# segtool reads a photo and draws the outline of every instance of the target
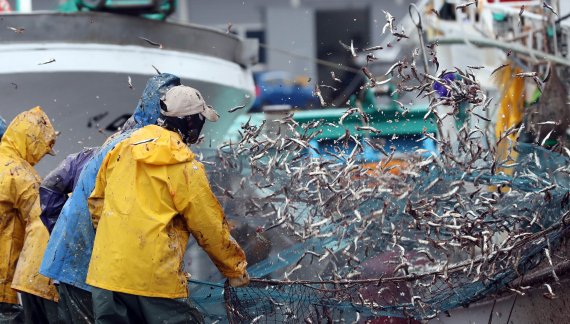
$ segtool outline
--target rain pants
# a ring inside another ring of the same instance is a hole
[[[41,213],[40,218],[50,233],[51,233],[55,224],[64,205],[68,198],[68,194],[71,193],[85,164],[93,155],[97,148],[86,148],[78,153],[68,155],[62,162],[43,179],[39,191],[40,195]]]
[[[40,212],[39,193],[40,178],[33,167],[46,154],[51,150],[56,138],[56,133],[48,117],[39,106],[18,115],[9,125],[0,143],[0,302],[18,304],[16,290],[29,293],[50,300],[57,300],[57,294],[55,288],[47,278],[38,274],[39,267],[48,239],[48,232],[39,219]]]
[[[222,207],[211,190],[203,164],[195,160],[194,155],[179,134],[155,125],[150,125],[134,132],[128,139],[119,143],[106,155],[97,176],[95,188],[89,198],[89,209],[97,231],[86,283],[98,288],[140,296],[168,298],[184,298],[188,296],[186,276],[183,271],[183,256],[191,233],[219,270],[225,277],[232,278],[243,277],[247,263],[244,252],[230,234]]]
[[[47,299],[43,298],[24,292],[22,292],[20,297],[21,297],[24,313],[24,323],[43,324],[58,324],[60,323],[58,315],[58,303]]]
[[[204,318],[197,308],[187,298],[173,299],[150,297],[145,297],[93,288],[93,306],[96,317],[96,324],[135,323],[160,324],[167,323],[176,324],[180,323],[191,324],[199,324],[204,323]]]
[[[1,139],[6,130],[7,126],[6,122],[1,116],[0,119],[0,139]]]
[[[68,323],[77,324],[88,324],[95,323],[92,294],[92,292],[60,282],[57,286],[59,295],[58,310],[58,315],[60,323],[70,324]]]
[[[93,156],[85,165],[70,198],[66,202],[53,229],[40,269],[40,273],[48,277],[91,292],[91,287],[85,283],[86,276],[94,240],[94,232],[87,204],[87,199],[95,186],[95,178],[105,155],[119,142],[129,136],[132,130],[156,122],[160,114],[160,96],[173,86],[180,85],[180,79],[173,75],[164,73],[150,79],[147,84],[132,118],[124,125],[124,132],[108,140]]]
[[[5,303],[0,302],[0,323],[5,324],[19,324],[24,322],[24,318],[23,307],[17,304]]]

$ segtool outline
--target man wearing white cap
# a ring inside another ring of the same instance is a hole
[[[207,253],[222,274],[226,276],[231,286],[243,286],[249,283],[244,252],[231,236],[222,208],[210,188],[203,165],[196,160],[188,145],[195,143],[206,120],[215,121],[219,118],[215,110],[207,105],[198,90],[185,86],[177,86],[170,89],[162,99],[159,126],[152,125],[139,129],[107,154],[98,173],[95,188],[89,198],[89,208],[96,231],[94,246],[86,282],[96,288],[93,293],[94,312],[97,323],[127,323],[131,322],[164,323],[191,323],[203,321],[202,315],[188,302],[187,278],[183,271],[183,258],[190,232],[195,237],[198,243]]]

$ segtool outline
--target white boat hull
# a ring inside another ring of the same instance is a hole
[[[39,174],[44,175],[66,156],[87,146],[99,146],[113,131],[113,124],[119,125],[135,108],[149,78],[157,73],[153,66],[161,71],[179,76],[184,84],[200,89],[208,104],[214,106],[221,116],[218,123],[207,123],[203,132],[207,139],[201,145],[214,146],[221,142],[227,130],[239,114],[244,113],[254,100],[254,83],[247,63],[246,44],[233,36],[205,28],[194,26],[184,26],[128,17],[94,13],[86,15],[45,14],[5,15],[1,24],[27,27],[24,33],[1,33],[0,38],[0,95],[3,100],[0,115],[9,120],[21,112],[35,106],[42,106],[53,122],[55,128],[61,132],[55,147],[58,157],[46,157],[38,166]],[[164,48],[149,47],[138,35],[165,42]],[[227,109],[243,104],[247,107],[230,114]],[[130,88],[128,82],[130,76],[134,88]],[[78,33],[68,33],[76,27]],[[49,29],[62,29],[60,33]],[[90,21],[96,21],[86,27]]]

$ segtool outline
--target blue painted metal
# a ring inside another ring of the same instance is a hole
[[[252,112],[257,112],[261,111],[263,106],[268,105],[289,105],[295,108],[304,109],[320,107],[319,101],[313,94],[312,88],[295,82],[291,79],[288,73],[283,71],[266,71],[254,73],[254,79],[256,86],[256,98],[250,110]]]

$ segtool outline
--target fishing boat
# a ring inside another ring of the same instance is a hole
[[[229,114],[226,110],[239,105],[245,105],[247,109],[253,102],[255,90],[250,67],[257,57],[257,43],[210,28],[194,25],[184,25],[129,16],[98,12],[59,13],[55,12],[35,12],[31,13],[7,13],[0,17],[0,95],[3,99],[1,115],[8,120],[25,110],[38,105],[44,109],[61,135],[56,144],[57,158],[47,158],[38,165],[39,172],[44,175],[68,154],[79,151],[82,147],[99,145],[123,124],[135,108],[148,78],[160,71],[174,74],[182,78],[182,83],[199,89],[208,103],[216,108],[221,117],[218,123],[208,123],[203,131],[208,140],[202,145],[216,145],[240,111]]]

